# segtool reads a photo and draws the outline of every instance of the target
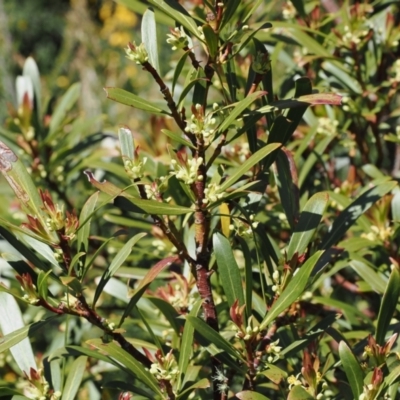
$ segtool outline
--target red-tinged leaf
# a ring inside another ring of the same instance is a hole
[[[164,259],[158,262],[155,266],[150,269],[146,275],[140,282],[138,286],[134,291],[130,293],[131,298],[128,304],[120,321],[119,328],[123,323],[125,319],[130,313],[133,308],[141,297],[147,288],[160,273],[165,269],[175,262],[179,260],[179,256],[172,256]]]
[[[126,188],[122,189],[107,181],[100,182],[96,180],[92,172],[87,170],[85,172],[90,183],[101,191],[111,196],[109,201],[119,196],[121,196],[129,201],[120,202],[122,209],[128,209],[129,211],[146,214],[157,215],[179,215],[191,213],[194,211],[190,208],[172,204],[164,203],[153,200],[146,200],[132,196],[126,192]]]
[[[309,103],[311,105],[318,105],[322,104],[327,105],[341,105],[342,98],[343,97],[339,95],[334,93],[318,93],[314,94],[304,95],[297,98],[298,101],[303,102]]]

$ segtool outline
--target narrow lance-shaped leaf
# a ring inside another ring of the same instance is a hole
[[[217,133],[223,132],[228,129],[230,125],[234,123],[241,115],[252,103],[262,96],[267,93],[262,91],[258,91],[248,96],[244,99],[237,103],[233,105],[234,107],[230,113],[227,118],[225,118],[221,124],[217,129]]]
[[[22,315],[19,307],[14,297],[7,293],[0,292],[0,326],[1,330],[4,335],[12,335],[20,329],[26,328],[22,318]],[[31,368],[37,370],[37,367],[30,342],[26,336],[10,348],[11,353],[16,363],[23,373],[24,372],[29,373]],[[2,338],[0,338],[0,347],[1,345]]]
[[[2,337],[0,337],[0,353],[1,353],[7,350],[11,347],[20,342],[31,334],[37,330],[42,328],[46,324],[57,317],[55,316],[43,321],[39,321],[27,326],[25,326]]]
[[[312,94],[300,96],[298,98],[278,100],[266,106],[264,106],[256,110],[257,112],[264,113],[269,113],[274,112],[276,108],[282,110],[285,109],[295,109],[301,107],[305,107],[317,105],[341,105],[342,96],[332,93],[318,93],[316,94]]]
[[[281,147],[281,143],[272,143],[267,145],[256,152],[231,174],[231,175],[220,187],[220,191],[222,192],[229,188],[255,165],[258,163],[271,153]]]
[[[397,182],[389,181],[376,186],[368,190],[361,195],[343,211],[341,213],[334,221],[328,233],[324,237],[320,246],[321,249],[327,249],[339,241],[350,227],[354,224],[359,217],[369,209],[372,205],[397,186]]]
[[[121,149],[122,159],[126,158],[132,160],[134,159],[134,154],[135,146],[132,133],[128,128],[123,127],[119,129],[118,134]]]
[[[339,355],[348,380],[354,397],[355,399],[359,399],[360,396],[363,392],[363,388],[364,374],[361,368],[360,363],[356,358],[347,344],[342,340],[339,345]]]
[[[176,398],[178,400],[184,396],[185,396],[184,398],[188,398],[184,395],[186,395],[195,390],[196,389],[205,389],[210,387],[210,383],[208,379],[206,378],[204,378],[199,380],[192,385],[187,388],[180,393]]]
[[[397,307],[398,302],[400,293],[400,276],[399,267],[395,266],[392,271],[389,280],[387,287],[383,296],[379,312],[377,325],[376,336],[376,343],[382,346],[385,344],[385,336],[387,332],[390,322]]]
[[[276,166],[275,175],[282,206],[283,208],[291,228],[293,230],[299,218],[299,191],[298,186],[297,171],[292,154],[289,150],[282,148],[277,152],[276,161]]]
[[[179,260],[179,257],[175,256],[171,256],[164,259],[160,261],[153,267],[149,270],[145,277],[141,280],[139,284],[134,291],[130,294],[131,298],[128,304],[120,321],[119,326],[121,326],[126,318],[130,313],[147,288],[153,281],[164,269],[168,267],[173,263]]]
[[[203,40],[198,29],[195,21],[189,14],[185,8],[178,2],[171,0],[148,0],[148,3],[159,9],[169,16],[175,21],[179,24],[183,26],[192,34],[202,41]]]
[[[214,344],[218,348],[224,351],[232,356],[236,360],[240,359],[240,360],[244,361],[244,360],[241,354],[239,354],[232,344],[231,344],[217,332],[212,328],[203,320],[197,317],[188,316],[187,320],[201,336],[209,342]]]
[[[155,19],[154,12],[150,7],[143,15],[141,27],[142,41],[145,45],[146,49],[148,53],[149,59],[150,64],[155,68],[158,73],[160,73],[160,69],[158,55],[157,36],[157,32]]]
[[[146,370],[142,364],[134,358],[127,352],[114,342],[107,343],[103,343],[101,339],[93,339],[86,342],[90,345],[96,348],[103,353],[114,359],[119,363],[126,367],[129,371],[145,384],[145,385],[162,398],[164,397],[163,393],[162,393],[158,383],[154,377],[148,370]]]
[[[108,98],[119,103],[126,105],[145,111],[147,111],[153,114],[160,115],[170,115],[167,111],[148,101],[143,99],[143,98],[136,95],[125,90],[117,88],[107,87],[105,90]]]
[[[178,380],[177,384],[178,392],[182,389],[182,384],[185,373],[189,364],[193,349],[192,347],[194,339],[194,329],[193,325],[186,321],[183,332],[181,342],[178,365],[179,372]],[[201,307],[202,301],[198,300],[193,307],[188,316],[196,317]]]
[[[233,254],[231,245],[228,239],[217,231],[213,236],[213,246],[218,267],[218,272],[220,276],[220,281],[227,299],[229,306],[232,306],[237,299],[241,307],[244,303],[244,299],[241,275],[240,271]]]
[[[260,329],[264,329],[282,312],[298,299],[298,298],[303,292],[307,285],[310,276],[313,269],[323,252],[318,251],[307,260],[300,268],[283,291],[279,297],[272,306],[263,320],[260,325]]]
[[[62,392],[62,400],[74,400],[79,389],[81,382],[83,378],[83,374],[86,368],[87,356],[80,356],[72,363],[65,385]]]
[[[67,91],[60,100],[51,117],[48,134],[45,141],[48,143],[52,141],[56,136],[60,128],[62,123],[66,116],[68,112],[75,104],[79,98],[81,89],[81,83],[75,83],[71,85]]]
[[[42,210],[43,204],[36,187],[34,184],[30,175],[21,161],[15,153],[4,143],[0,140],[0,171],[3,175],[19,200],[26,209],[29,214],[38,219],[38,224],[40,224],[44,232],[45,239],[54,243],[58,243],[59,239],[55,233],[48,230],[46,222],[46,216]]]
[[[118,269],[125,261],[130,254],[134,245],[143,237],[147,234],[145,233],[139,233],[130,239],[120,250],[113,259],[111,263],[108,268],[104,271],[103,275],[96,288],[95,294],[93,300],[93,307],[94,307],[103,290],[105,286],[109,280],[115,273]]]
[[[40,120],[41,116],[41,83],[39,70],[36,63],[32,57],[28,57],[24,63],[23,72],[23,76],[28,76],[32,83],[34,91],[36,109],[38,121]]]
[[[298,254],[299,256],[303,255],[312,239],[314,234],[318,227],[325,211],[329,200],[329,195],[325,192],[317,193],[309,199],[301,213],[299,221],[296,225],[287,250],[287,259],[291,260],[294,255]]]
[[[77,246],[78,250],[86,252],[88,251],[88,239],[90,232],[90,227],[91,217],[93,213],[99,197],[99,192],[97,192],[90,196],[90,197],[85,203],[80,214],[79,219],[79,229],[77,235]]]
[[[163,203],[153,200],[144,200],[133,196],[129,194],[123,189],[119,188],[110,182],[106,181],[98,182],[90,171],[85,171],[90,183],[98,189],[103,192],[110,195],[110,200],[119,196],[126,198],[126,202],[121,207],[129,210],[130,211],[144,214],[159,215],[180,215],[194,212],[191,208],[171,204]]]

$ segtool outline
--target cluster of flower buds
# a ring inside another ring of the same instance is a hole
[[[317,133],[326,136],[336,136],[337,132],[337,128],[339,124],[339,120],[333,120],[329,118],[325,117],[319,117],[318,120]]]
[[[26,377],[29,382],[29,386],[24,389],[24,394],[28,397],[33,400],[60,400],[62,393],[58,391],[51,391],[48,383],[42,374],[42,370],[36,370],[31,368],[29,372],[29,376],[25,373]]]
[[[260,222],[254,221],[255,216],[253,214],[249,216],[250,221],[249,223],[241,219],[236,218],[234,219],[232,224],[229,225],[229,227],[230,231],[234,231],[236,235],[241,236],[248,236],[253,234],[253,229],[257,228],[257,227],[259,223]]]
[[[155,354],[156,361],[151,365],[149,372],[153,375],[159,380],[170,381],[174,381],[178,377],[179,373],[178,365],[174,356],[172,350],[164,356],[163,356],[159,350]]]
[[[38,303],[40,299],[39,300],[39,295],[38,295],[36,286],[34,284],[30,275],[26,273],[25,273],[20,276],[21,275],[17,275],[16,278],[19,282],[24,293],[23,298],[28,303],[33,305]]]
[[[142,178],[144,173],[144,167],[147,161],[147,157],[143,157],[142,161],[138,156],[134,160],[126,159],[124,161],[124,166],[125,170],[130,178],[130,179],[134,180]]]
[[[204,197],[203,202],[204,204],[213,203],[223,198],[224,197],[224,193],[220,192],[220,186],[215,183],[212,183],[206,186],[208,187],[204,189],[205,199]]]
[[[272,275],[272,279],[274,283],[274,284],[272,287],[272,291],[278,295],[281,293],[281,275],[279,271],[277,270],[275,270]]]
[[[59,205],[54,203],[49,192],[47,191],[40,191],[41,198],[43,203],[43,209],[48,217],[46,220],[46,224],[49,231],[54,231],[58,232],[63,230],[62,234],[65,240],[72,240],[75,236],[75,234],[79,226],[79,222],[78,218],[74,212],[71,213],[67,211],[64,216],[64,210],[63,206],[60,207]]]
[[[179,162],[175,159],[171,160],[171,166],[172,170],[171,174],[176,176],[176,178],[182,181],[188,185],[192,184],[196,181],[201,181],[205,178],[201,175],[198,175],[198,170],[200,166],[201,166],[203,162],[203,158],[199,157],[195,159],[186,159],[182,154],[178,153],[177,157]]]
[[[171,29],[171,33],[167,35],[167,40],[166,40],[168,44],[172,45],[172,50],[182,49],[188,47],[189,43],[188,37],[187,36],[182,26],[179,28],[177,27],[173,29]]]
[[[217,120],[214,115],[217,108],[218,110],[218,105],[216,104],[213,105],[213,111],[205,114],[203,107],[199,104],[197,104],[193,107],[192,105],[192,114],[190,120],[186,121],[187,125],[185,129],[186,132],[190,132],[197,136],[202,136],[205,144],[208,145],[213,140],[217,124]]]
[[[247,323],[245,323],[244,312],[245,314],[245,305],[240,306],[237,299],[233,304],[230,309],[230,315],[231,319],[234,323],[233,328],[236,332],[235,337],[244,341],[252,341],[258,337],[259,333],[259,327],[256,322],[252,315],[247,319]]]
[[[137,64],[141,65],[147,62],[148,62],[149,58],[148,53],[144,44],[145,43],[141,43],[138,47],[134,41],[133,43],[129,43],[126,49],[125,49],[128,60],[129,59],[133,61]]]

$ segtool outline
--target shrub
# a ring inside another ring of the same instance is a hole
[[[128,58],[141,66],[143,75],[150,76],[161,93],[158,99],[117,88],[106,88],[107,98],[139,110],[143,123],[142,132],[133,132],[125,125],[118,129],[120,153],[99,146],[110,134],[89,134],[91,123],[73,111],[81,89],[76,83],[61,97],[51,116],[42,110],[38,69],[32,58],[26,61],[22,77],[16,79],[21,95],[0,143],[0,170],[20,203],[19,212],[3,211],[0,228],[7,265],[1,290],[0,349],[5,354],[2,396],[39,399],[112,398],[207,399],[361,399],[396,398],[400,368],[396,350],[400,280],[398,248],[399,198],[397,175],[397,153],[398,63],[400,28],[398,6],[389,2],[337,6],[328,13],[318,4],[297,1],[284,3],[283,22],[272,6],[258,2],[181,3],[157,0],[145,2],[123,0],[124,5],[143,12],[141,40],[132,41],[125,50]],[[173,68],[169,74],[158,53],[159,24],[173,26],[161,47],[170,49]],[[81,179],[83,169],[89,181]],[[312,80],[320,91],[311,88]]]

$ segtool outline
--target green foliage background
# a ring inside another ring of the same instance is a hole
[[[0,396],[12,398],[71,399],[157,398],[234,399],[397,399],[400,370],[398,342],[400,274],[399,270],[400,68],[400,8],[397,1],[349,2],[333,1],[226,2],[221,15],[215,14],[220,32],[206,13],[222,6],[200,1],[182,2],[186,15],[174,1],[47,1],[17,2],[8,0],[0,3],[1,31],[0,56],[1,77],[0,132],[2,164],[0,230],[2,309],[0,348]],[[35,104],[18,97],[10,82],[22,73],[35,81],[35,63],[26,57],[33,56],[40,71],[41,95],[35,90]],[[160,69],[154,72],[142,58],[138,65],[127,58],[136,56],[143,34],[147,34],[146,48],[157,39]],[[166,41],[169,29],[182,23],[193,42],[174,51]],[[30,195],[24,207],[14,194],[10,179]],[[153,13],[144,24],[141,15],[152,5],[158,32],[149,28]],[[196,132],[199,117],[207,122],[212,136],[208,145],[205,124]],[[157,77],[172,91],[172,104],[165,89],[161,94]],[[189,160],[200,160],[191,177]],[[35,187],[51,192],[39,198]],[[73,215],[64,213],[64,209],[79,216],[79,231]],[[124,52],[129,41],[135,43],[128,55]],[[21,328],[16,316],[21,313],[25,326]],[[193,26],[203,26],[204,37]],[[9,292],[18,300],[11,303]]]

